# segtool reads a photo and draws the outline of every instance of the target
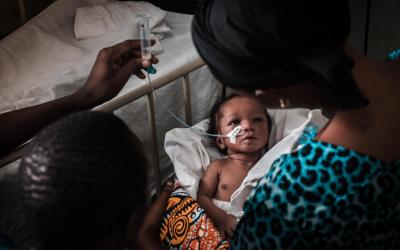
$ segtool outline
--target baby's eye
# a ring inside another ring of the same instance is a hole
[[[255,122],[263,122],[264,120],[264,119],[260,117],[257,117],[252,120]]]
[[[236,119],[237,120],[233,120],[228,123],[228,126],[235,126],[240,124],[240,121]]]

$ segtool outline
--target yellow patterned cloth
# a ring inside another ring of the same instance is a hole
[[[168,200],[167,208],[164,212],[163,219],[160,230],[160,238],[165,248],[172,249],[228,249],[229,245],[228,241],[222,237],[217,228],[212,221],[207,215],[204,209],[202,209],[196,201],[186,193],[176,180],[174,190]]]

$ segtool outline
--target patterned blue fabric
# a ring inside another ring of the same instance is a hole
[[[14,248],[10,240],[1,234],[0,235],[0,250],[13,250]]]
[[[387,61],[391,61],[396,60],[400,58],[400,49],[395,49],[397,50],[394,50],[389,53],[388,54],[386,58]]]
[[[239,223],[232,241],[231,249],[364,249],[400,249],[400,160],[388,163],[343,147],[313,140],[316,134],[316,128],[309,127],[304,134],[300,141],[300,148],[295,152],[284,155],[275,161],[271,169],[252,192],[244,206],[245,215]]]

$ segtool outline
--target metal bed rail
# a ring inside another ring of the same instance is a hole
[[[164,75],[152,80],[152,85],[153,89],[147,84],[133,90],[94,108],[94,110],[105,111],[111,112],[128,104],[142,97],[147,96],[147,109],[149,120],[150,129],[152,141],[152,157],[154,161],[153,168],[153,172],[156,183],[156,190],[158,194],[161,186],[161,181],[158,146],[158,141],[156,132],[157,128],[155,118],[153,91],[167,85],[172,82],[182,77],[183,96],[185,112],[185,120],[190,126],[192,123],[191,103],[190,92],[189,73],[203,66],[205,64],[199,57],[193,61],[178,68]],[[0,160],[0,167],[10,163],[22,157],[28,146],[29,141],[11,153]]]

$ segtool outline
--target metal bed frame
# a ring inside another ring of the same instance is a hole
[[[147,108],[152,144],[152,156],[154,160],[153,166],[153,172],[156,184],[156,191],[158,195],[161,188],[161,181],[159,157],[158,146],[158,141],[156,133],[157,129],[155,117],[154,103],[153,90],[159,89],[180,78],[182,78],[183,97],[184,101],[185,119],[187,124],[192,125],[191,97],[190,90],[189,73],[205,65],[204,63],[199,57],[193,61],[170,72],[151,81],[153,89],[148,85],[144,85],[117,97],[93,109],[95,110],[111,112],[128,104],[144,96],[147,96]],[[26,150],[29,143],[29,141],[17,149],[0,160],[0,168],[22,157]],[[223,90],[222,95],[224,95],[225,89],[224,87]]]

